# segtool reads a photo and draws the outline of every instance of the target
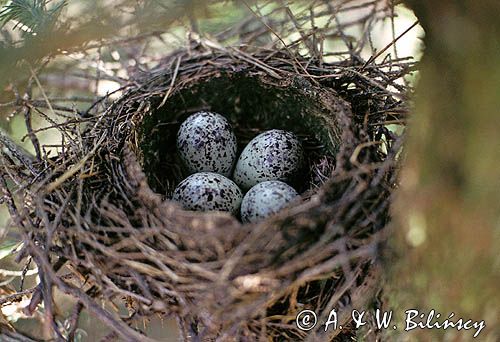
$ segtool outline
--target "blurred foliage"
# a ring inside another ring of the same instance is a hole
[[[220,19],[220,12],[226,3],[234,5],[233,1],[175,0],[120,0],[109,2],[97,0],[64,0],[60,1],[40,0],[14,0],[0,2],[0,89],[13,77],[23,73],[22,61],[34,67],[45,59],[58,54],[83,50],[92,42],[98,42],[106,39],[131,36],[159,30],[163,31],[187,18],[190,22],[194,31],[199,30],[197,20],[201,18],[209,18],[212,14],[210,5],[217,3],[219,7],[217,15]],[[233,19],[235,11],[231,11]]]

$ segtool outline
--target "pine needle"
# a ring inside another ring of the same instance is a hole
[[[67,0],[63,0],[57,3],[50,8],[47,8],[47,0],[13,0],[7,4],[0,8],[0,28],[4,27],[9,22],[15,22],[14,28],[19,29],[30,34],[35,35],[39,32],[51,30],[57,20],[62,9],[67,4]]]

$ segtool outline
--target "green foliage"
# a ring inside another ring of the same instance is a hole
[[[67,0],[63,0],[55,4],[49,8],[47,5],[47,0],[12,0],[11,2],[3,6],[0,10],[0,28],[4,27],[9,21],[15,22],[15,28],[21,29],[25,32],[32,34],[35,34],[41,31],[48,31],[53,27],[63,7],[67,4]]]

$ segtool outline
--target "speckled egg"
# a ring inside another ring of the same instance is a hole
[[[253,223],[276,213],[287,206],[289,202],[296,198],[298,194],[292,187],[285,183],[280,181],[266,181],[253,186],[245,195],[241,204],[241,218],[244,223]]]
[[[303,160],[303,149],[300,141],[295,134],[281,130],[271,130],[262,133],[250,141],[241,154],[236,165],[233,176],[233,180],[243,189],[248,189],[261,182],[271,180],[279,180],[287,182],[291,180],[301,168]]]
[[[226,211],[235,214],[237,213],[241,203],[243,195],[240,189],[234,182],[222,175],[210,172],[200,172],[189,176],[180,183],[174,191],[173,200],[181,204],[185,210],[204,211]]]
[[[198,112],[188,117],[181,125],[177,135],[177,148],[180,156],[190,173],[206,171],[219,173],[229,177],[236,159],[237,147],[236,137],[228,120],[219,114],[211,112]]]

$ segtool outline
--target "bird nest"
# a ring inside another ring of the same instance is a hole
[[[112,329],[111,336],[133,341],[147,339],[132,323],[155,314],[177,318],[184,339],[257,340],[330,340],[339,335],[349,338],[357,334],[351,324],[351,310],[376,306],[381,279],[379,251],[385,240],[392,192],[397,184],[397,158],[401,142],[386,126],[391,123],[403,124],[407,111],[406,88],[397,82],[410,70],[407,61],[364,62],[356,53],[337,62],[326,63],[322,58],[305,57],[292,48],[257,49],[247,45],[231,48],[200,38],[187,49],[170,54],[157,67],[139,74],[126,88],[122,96],[100,113],[81,115],[76,135],[74,125],[66,126],[69,144],[55,158],[44,155],[32,166],[40,176],[27,186],[20,209],[10,201],[15,220],[26,232],[22,256],[30,255],[37,263],[41,281],[32,298],[32,308],[43,301],[48,312],[53,313],[52,286],[78,299],[76,318],[83,307],[98,317]],[[261,131],[276,128],[295,132],[304,144],[307,168],[296,185],[304,200],[257,224],[243,224],[227,212],[188,212],[169,199],[175,187],[185,176],[175,150],[175,136],[184,117],[201,110],[208,110],[224,114],[233,125],[241,148]],[[307,309],[317,312],[319,322],[326,322],[331,309],[336,309],[342,329],[324,331],[320,324],[308,331],[300,329],[296,322],[297,313]],[[103,299],[124,302],[129,314],[120,316],[98,304]],[[53,329],[64,339],[60,329],[54,322]]]

